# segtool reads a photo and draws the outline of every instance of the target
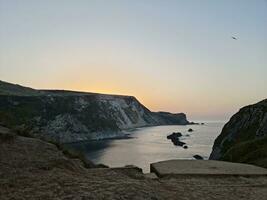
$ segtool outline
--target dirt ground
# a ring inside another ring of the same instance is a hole
[[[196,177],[192,176],[188,177],[173,177],[154,179],[147,178],[139,171],[134,168],[110,169],[112,168],[94,168],[90,169],[84,168],[80,160],[67,158],[55,145],[36,139],[17,136],[10,136],[7,129],[0,127],[0,200],[15,199],[35,200],[58,199],[75,199],[79,200],[86,199],[136,199],[136,200],[149,199],[154,200],[159,199],[204,200],[221,199],[226,200],[247,199],[263,200],[267,199],[267,177],[263,176],[253,177],[232,177],[228,176],[224,177]]]

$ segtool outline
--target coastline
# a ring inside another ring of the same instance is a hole
[[[0,183],[0,199],[5,200],[27,198],[28,200],[43,199],[80,199],[84,198],[93,199],[136,199],[140,200],[153,199],[161,200],[170,199],[191,199],[206,200],[215,196],[221,197],[218,199],[241,199],[245,196],[247,200],[257,199],[261,200],[267,197],[267,179],[264,171],[256,176],[252,176],[231,174],[224,174],[219,176],[210,174],[193,174],[189,171],[195,169],[186,164],[187,167],[178,168],[184,172],[176,171],[174,175],[172,165],[167,163],[171,161],[164,161],[160,163],[154,163],[159,174],[159,177],[153,173],[144,174],[140,169],[134,166],[128,166],[116,168],[107,168],[104,166],[96,166],[85,165],[78,157],[74,158],[70,158],[54,145],[39,139],[19,136],[7,129],[0,127],[0,142],[1,148],[0,157],[1,161],[0,166],[0,172],[1,176]],[[205,172],[212,161],[205,161],[201,173]],[[167,165],[168,171],[161,170],[161,164]],[[185,161],[175,161],[176,164],[180,166]],[[229,185],[231,185],[231,190],[236,192],[229,192]],[[198,161],[191,161],[198,166]],[[215,183],[221,187],[214,187]]]
[[[113,167],[118,167],[133,164],[141,168],[146,172],[149,172],[149,165],[150,163],[168,159],[195,159],[194,156],[199,155],[203,157],[203,159],[207,160],[212,149],[212,145],[216,137],[220,132],[223,124],[211,124],[207,123],[206,125],[168,125],[147,127],[132,129],[126,133],[131,133],[125,137],[121,137],[118,139],[114,138],[101,140],[90,140],[73,143],[68,143],[64,145],[65,147],[82,152],[90,160],[98,164],[104,163],[103,164]],[[186,143],[188,147],[187,150],[179,146],[175,146],[166,136],[174,132],[181,132],[183,136],[179,139]],[[191,128],[195,130],[192,133],[187,131]],[[115,157],[112,155],[118,155]]]

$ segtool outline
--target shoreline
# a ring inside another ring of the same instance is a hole
[[[239,175],[232,174],[228,175],[224,174],[219,176],[210,174],[203,174],[206,170],[210,171],[209,166],[212,161],[203,161],[205,162],[200,171],[203,175],[198,174],[192,174],[193,166],[185,163],[186,161],[176,161],[172,164],[168,163],[174,161],[163,161],[159,163],[152,163],[158,174],[158,177],[154,172],[144,174],[140,169],[134,166],[128,166],[116,168],[102,168],[105,166],[99,166],[97,168],[84,165],[79,158],[71,158],[65,155],[63,151],[53,144],[34,138],[18,136],[6,129],[0,127],[0,147],[1,145],[0,157],[1,161],[0,170],[1,177],[0,182],[0,199],[7,200],[25,198],[29,200],[42,199],[124,199],[155,199],[159,200],[172,199],[178,199],[177,193],[180,199],[192,199],[205,200],[213,198],[215,194],[220,199],[234,199],[241,200],[245,196],[247,200],[258,199],[263,199],[267,197],[267,179],[264,171],[256,176],[252,176],[247,173]],[[198,161],[191,161],[199,168],[200,164]],[[229,184],[235,192],[229,192]],[[244,165],[234,164],[239,167]],[[214,187],[214,185],[220,185],[220,187]],[[222,162],[218,161],[220,167]],[[168,171],[165,170],[166,163]],[[180,164],[184,163],[184,167]]]

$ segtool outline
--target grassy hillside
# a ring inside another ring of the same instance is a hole
[[[226,152],[221,159],[221,160],[233,162],[246,163],[254,164],[260,166],[267,168],[267,136],[263,138],[257,139],[241,142],[229,148]]]
[[[255,164],[260,166],[267,167],[267,99],[266,99],[258,103],[241,108],[239,112],[232,116],[230,120],[224,127],[221,134],[217,137],[214,143],[213,150],[211,154],[210,159],[229,161],[233,162],[248,163]]]

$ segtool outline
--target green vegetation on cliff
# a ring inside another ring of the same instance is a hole
[[[13,84],[0,81],[0,123],[8,127],[17,129],[21,132],[32,136],[59,143],[64,143],[94,139],[99,139],[117,137],[123,137],[123,130],[146,126],[175,124],[188,124],[185,113],[158,113],[152,112],[143,105],[133,96],[111,95],[59,90],[37,90]]]
[[[234,162],[244,163],[248,163],[253,164],[267,168],[267,137],[265,137],[261,139],[254,139],[256,140],[242,142],[235,145],[227,150],[221,159],[222,160]]]
[[[221,134],[217,138],[214,143],[213,150],[211,154],[210,159],[221,160],[235,162],[255,164],[260,166],[267,167],[267,99],[266,99],[258,103],[244,107],[239,112],[232,116],[230,120],[224,127]]]

